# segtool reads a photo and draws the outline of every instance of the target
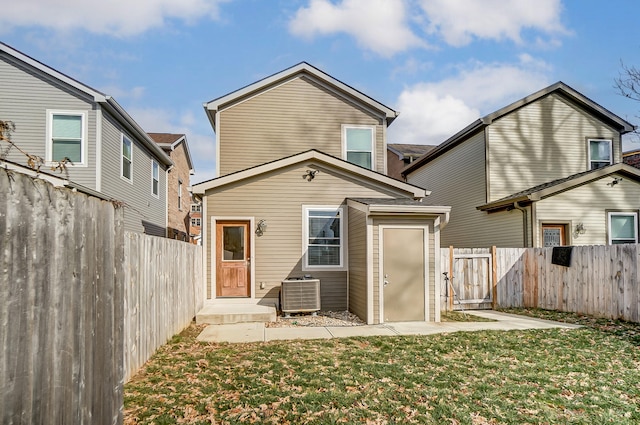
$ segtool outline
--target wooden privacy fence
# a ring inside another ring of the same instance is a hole
[[[123,419],[123,385],[162,344],[189,324],[203,304],[202,265],[202,247],[167,239],[123,231],[123,210],[108,202],[63,188],[56,188],[42,180],[0,168],[0,242],[0,375],[0,423],[69,424],[121,424]]]
[[[161,345],[165,344],[170,338],[188,326],[203,305],[204,297],[202,282],[202,247],[174,240],[125,231],[124,294],[124,360],[125,382],[127,382]]]
[[[527,307],[579,313],[609,318],[616,318],[640,323],[640,274],[638,268],[640,260],[640,244],[624,244],[603,246],[577,246],[571,248],[571,264],[567,267],[552,262],[553,248],[493,248],[484,250],[491,253],[491,293],[493,308]],[[486,268],[469,269],[462,274],[451,268],[451,250],[442,249],[443,270],[453,275],[453,283],[459,285],[472,285],[480,280],[486,273]],[[444,294],[441,304],[442,309],[449,309],[453,300],[448,297],[447,283],[443,276],[441,294]],[[467,250],[452,249],[454,255],[464,255]]]
[[[58,189],[43,181],[20,174],[0,169],[0,226],[1,243],[0,250],[0,345],[0,423],[69,424],[109,424],[122,423],[123,383],[123,338],[122,334],[123,312],[122,270],[123,252],[123,214],[110,203],[65,189]]]

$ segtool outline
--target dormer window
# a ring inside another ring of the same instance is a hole
[[[371,169],[375,169],[375,126],[349,125],[343,125],[343,158],[347,161],[365,168]]]
[[[591,170],[600,168],[613,164],[612,160],[613,156],[612,151],[612,141],[607,139],[588,139],[589,147],[589,166]]]

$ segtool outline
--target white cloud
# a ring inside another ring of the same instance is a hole
[[[219,16],[219,5],[226,0],[120,0],[98,1],[76,0],[0,0],[0,27],[40,26],[63,31],[78,29],[83,29],[93,33],[126,36],[143,33],[149,29],[161,26],[171,19],[178,19],[190,22],[206,17],[216,20]]]
[[[547,64],[525,55],[520,57],[520,62],[513,64],[473,64],[462,70],[454,77],[434,83],[421,83],[405,88],[399,97],[396,103],[400,116],[389,129],[389,142],[394,143],[404,143],[437,145],[479,118],[547,86],[549,82],[545,73],[549,68]]]
[[[429,23],[427,27],[429,32],[439,34],[448,45],[461,46],[469,44],[474,38],[483,39],[501,40],[508,39],[518,43],[522,42],[522,29],[533,29],[551,35],[568,33],[560,21],[561,8],[561,0],[515,0],[511,1],[499,0],[420,0],[421,5],[428,17]]]
[[[342,0],[337,5],[328,0],[311,0],[308,7],[304,7],[299,9],[289,24],[289,31],[295,35],[310,39],[318,35],[327,35],[337,33],[345,33],[353,36],[361,47],[385,57],[389,57],[396,53],[415,47],[425,47],[426,43],[414,34],[406,21],[405,5],[403,1],[375,0]]]

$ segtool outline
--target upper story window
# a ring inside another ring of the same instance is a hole
[[[132,154],[133,148],[131,140],[123,134],[121,142],[121,177],[132,183],[132,168],[133,164],[132,159]]]
[[[638,212],[608,212],[608,239],[609,244],[638,243]]]
[[[603,139],[588,139],[589,147],[589,165],[591,170],[601,168],[613,164],[612,142],[611,140]]]
[[[370,169],[375,169],[375,126],[342,125],[343,158],[352,163]]]
[[[86,126],[87,116],[86,112],[64,111],[48,111],[48,124],[47,128],[48,134],[47,140],[46,157],[46,161],[62,161],[66,158],[74,165],[86,165],[86,153],[87,145]]]
[[[182,182],[180,179],[178,182],[178,203],[177,205],[179,210],[182,210]]]
[[[158,163],[154,160],[152,160],[152,193],[155,197],[159,197],[159,167]]]
[[[191,226],[194,227],[201,227],[201,218],[191,218]]]
[[[317,207],[304,207],[304,234],[305,240],[304,245],[305,257],[304,269],[308,270],[315,269],[319,269],[332,270],[344,268],[344,248],[345,244],[344,237],[344,212],[343,208]]]
[[[191,206],[191,212],[193,213],[197,213],[201,212],[201,204],[194,204],[192,205]]]

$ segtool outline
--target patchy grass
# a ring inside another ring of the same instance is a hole
[[[640,423],[640,350],[633,344],[613,334],[590,328],[498,332],[490,331],[419,336],[381,337],[237,344],[198,343],[194,338],[203,327],[193,325],[161,348],[134,379],[125,386],[125,424],[171,424],[175,423],[212,424],[268,423],[273,424],[393,423],[448,424],[631,424]]]
[[[620,338],[629,342],[640,347],[640,324],[617,320],[603,318],[599,318],[573,313],[569,313],[539,309],[529,309],[519,308],[517,309],[501,309],[500,311],[555,321],[582,325],[590,328],[595,329]]]
[[[442,311],[441,314],[441,321],[444,322],[495,322],[495,320],[474,315],[465,313],[464,311]]]

